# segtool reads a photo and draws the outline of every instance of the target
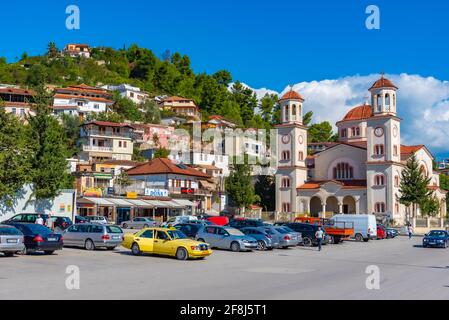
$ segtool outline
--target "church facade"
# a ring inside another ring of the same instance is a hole
[[[401,144],[401,120],[397,114],[397,87],[389,80],[382,76],[369,90],[371,97],[370,101],[349,111],[342,120],[337,123],[339,142],[307,144],[307,127],[302,124],[304,99],[299,93],[292,91],[288,92],[280,99],[281,115],[281,123],[276,126],[277,136],[276,207],[276,212],[296,214],[308,214],[312,216],[327,216],[332,213],[365,214],[375,214],[380,219],[392,219],[399,224],[404,224],[407,218],[406,209],[397,199],[402,170],[410,156],[414,153],[418,160],[422,172],[432,179],[429,186],[440,202],[440,216],[445,216],[446,210],[445,197],[447,193],[439,188],[439,175],[433,171],[433,156],[424,145],[407,146]],[[313,149],[312,155],[308,155],[308,149]]]

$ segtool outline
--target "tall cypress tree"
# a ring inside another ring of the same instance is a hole
[[[432,192],[428,187],[430,183],[431,179],[424,174],[420,169],[418,161],[415,154],[413,153],[407,162],[405,167],[402,171],[401,175],[400,190],[400,194],[398,197],[399,202],[404,205],[409,209],[411,205],[412,211],[412,216],[415,216],[416,210],[418,205],[430,197]],[[410,220],[410,216],[408,216],[408,220]]]
[[[33,195],[37,199],[52,199],[59,195],[61,189],[73,187],[73,180],[68,170],[68,164],[66,159],[70,156],[70,151],[66,144],[66,139],[63,128],[55,118],[51,115],[49,107],[50,97],[43,88],[40,88],[35,99],[36,103],[36,115],[28,118],[31,130],[30,135],[33,151],[33,157],[31,162],[32,168]]]

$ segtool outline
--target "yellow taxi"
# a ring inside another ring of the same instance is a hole
[[[132,254],[137,256],[146,253],[170,256],[175,257],[179,260],[196,259],[203,259],[213,253],[208,244],[190,239],[182,232],[174,228],[145,228],[134,234],[125,234],[122,246],[132,251]]]

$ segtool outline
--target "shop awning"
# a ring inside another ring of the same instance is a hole
[[[210,190],[214,190],[215,189],[215,185],[213,183],[203,180],[201,180],[199,181],[202,187]]]
[[[113,203],[116,207],[132,207],[133,205],[131,203],[126,200],[114,198],[108,198],[107,201],[109,201]]]
[[[155,206],[147,202],[141,200],[135,199],[127,199],[126,201],[130,203],[134,206],[140,208],[154,208]]]
[[[100,206],[114,206],[115,204],[108,199],[91,197],[85,197],[87,198],[82,198],[93,203]]]
[[[188,200],[184,199],[173,199],[171,200],[183,206],[187,206],[194,207],[197,206],[192,202]]]

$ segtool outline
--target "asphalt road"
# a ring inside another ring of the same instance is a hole
[[[409,240],[403,236],[395,239],[372,241],[368,243],[347,242],[337,245],[326,245],[320,253],[314,248],[297,248],[267,252],[237,253],[215,250],[213,255],[203,261],[179,261],[169,258],[153,256],[134,257],[123,247],[112,252],[101,250],[93,252],[77,249],[65,248],[52,256],[35,255],[10,258],[0,257],[0,299],[202,299],[391,299],[449,299],[449,249],[425,249],[420,246],[422,237]],[[66,268],[70,265],[76,265],[80,271],[80,290],[68,290],[66,286]],[[380,273],[379,289],[367,289],[367,266],[377,266]]]

